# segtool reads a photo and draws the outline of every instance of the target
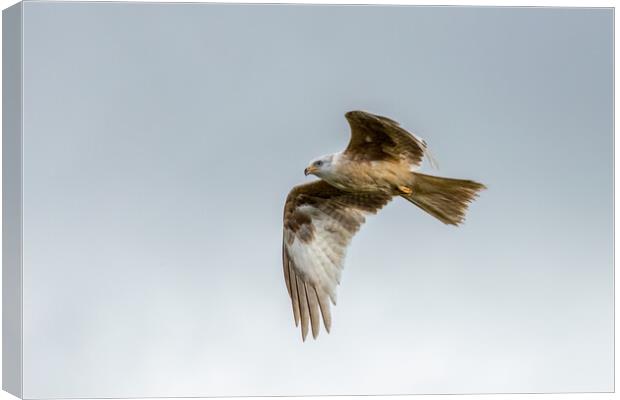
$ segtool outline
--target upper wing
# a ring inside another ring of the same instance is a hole
[[[310,322],[314,339],[318,336],[321,313],[326,330],[330,332],[331,318],[329,300],[336,304],[336,287],[339,283],[347,246],[353,236],[364,222],[366,215],[375,213],[392,199],[390,195],[379,193],[352,193],[342,191],[321,180],[294,187],[288,195],[284,210],[283,257],[284,275],[288,291],[291,298],[296,327],[301,319],[302,337],[305,340]]]
[[[431,165],[435,164],[427,149],[427,145],[425,141],[402,128],[398,123],[388,118],[361,111],[352,111],[344,114],[351,127],[351,139],[344,153],[356,160],[403,160],[414,166],[419,165],[426,154]]]

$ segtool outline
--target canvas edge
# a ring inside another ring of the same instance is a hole
[[[22,168],[23,98],[22,94],[23,4],[20,2],[4,10],[2,14],[3,41],[2,46],[3,63],[2,68],[2,95],[3,99],[2,138],[2,213],[3,217],[2,228],[2,248],[3,252],[2,261],[2,327],[2,390],[21,398],[23,394],[22,332]]]

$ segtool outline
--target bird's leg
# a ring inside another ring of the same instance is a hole
[[[402,186],[398,186],[398,190],[402,193],[408,195],[409,195],[413,192],[411,188],[404,186],[400,185]]]

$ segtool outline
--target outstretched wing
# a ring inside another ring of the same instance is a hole
[[[288,195],[284,209],[283,255],[284,276],[291,301],[296,327],[301,320],[302,337],[305,341],[310,324],[314,338],[318,336],[321,314],[325,328],[329,332],[331,326],[330,301],[336,305],[336,288],[339,283],[347,246],[364,221],[366,215],[375,213],[392,199],[389,194],[375,193],[354,193],[342,191],[321,180],[294,187]]]
[[[352,111],[345,114],[351,128],[351,139],[344,153],[354,160],[386,160],[405,161],[414,167],[420,165],[424,156],[428,158],[431,165],[435,167],[435,163],[428,151],[426,142],[420,138],[402,128],[398,123],[388,118],[361,111]]]

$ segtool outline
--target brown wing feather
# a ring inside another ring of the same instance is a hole
[[[289,262],[289,274],[288,278],[289,280],[289,284],[291,288],[291,293],[290,295],[291,299],[294,318],[295,326],[299,326],[300,316],[299,296],[297,288],[297,277],[293,268]],[[286,280],[286,274],[285,277]]]
[[[335,305],[336,297],[336,287],[340,280],[340,274],[347,246],[365,219],[365,215],[375,213],[391,199],[391,195],[380,193],[353,193],[340,190],[320,180],[293,188],[289,194],[284,209],[284,226],[283,251],[284,275],[291,300],[296,326],[301,320],[302,337],[304,341],[311,326],[314,339],[318,335],[321,317],[328,333],[331,326],[330,298]]]
[[[316,339],[319,333],[321,315],[319,309],[319,303],[314,286],[311,285],[306,282],[304,284],[308,302],[311,324],[313,338]]]
[[[302,340],[305,341],[308,331],[309,324],[310,318],[307,295],[304,282],[298,275],[296,278],[299,297],[299,302],[301,314],[301,318]]]
[[[321,313],[323,318],[323,322],[326,330],[329,333],[331,329],[331,313],[329,300],[329,296],[320,288],[314,287],[316,293],[320,308]]]
[[[289,272],[290,268],[290,264],[284,243],[283,242],[282,247],[283,269],[285,280],[286,285],[289,296],[292,297],[291,287],[290,282],[290,274]]]
[[[401,127],[398,123],[388,118],[361,111],[352,111],[345,114],[351,128],[351,139],[344,153],[354,160],[393,160],[397,161],[404,160],[413,165],[419,165],[427,151],[427,146],[425,141],[415,136]]]

